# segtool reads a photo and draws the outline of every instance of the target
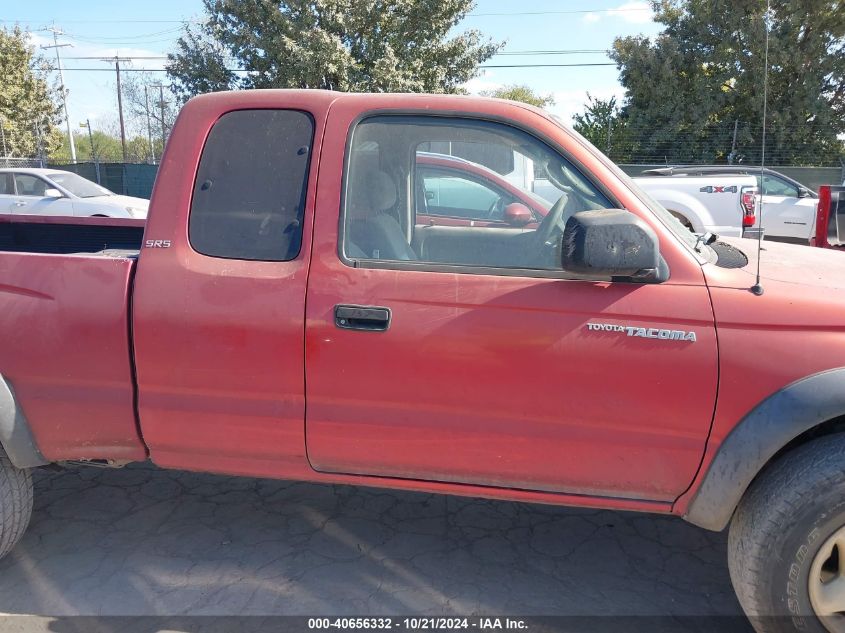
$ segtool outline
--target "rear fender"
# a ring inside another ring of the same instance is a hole
[[[14,392],[9,382],[0,374],[0,445],[4,449],[10,460],[17,468],[28,468],[43,465],[49,463],[43,456],[37,446],[26,418],[15,397]]]
[[[683,192],[674,190],[655,190],[649,194],[668,210],[685,217],[692,225],[695,232],[702,232],[716,225],[716,222],[704,204],[692,196]]]

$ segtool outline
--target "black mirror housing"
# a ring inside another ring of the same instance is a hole
[[[662,281],[665,276],[657,236],[653,229],[632,213],[621,209],[600,209],[575,213],[567,220],[561,244],[561,265],[564,270],[596,278],[628,278],[633,281]]]

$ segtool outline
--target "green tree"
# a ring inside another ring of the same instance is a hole
[[[630,137],[626,120],[623,116],[615,96],[605,99],[596,98],[588,93],[584,112],[577,114],[573,117],[573,128],[598,148],[618,162],[624,162],[629,161],[632,149]]]
[[[83,162],[91,161],[108,162],[123,162],[122,146],[119,138],[99,130],[94,130],[89,138],[88,131],[74,132],[74,142],[77,154],[77,160]],[[71,161],[70,151],[67,136],[62,134],[59,144],[49,154],[50,161],[58,163]],[[126,143],[129,147],[129,139]]]
[[[554,105],[555,101],[552,94],[542,95],[536,92],[527,85],[523,85],[511,84],[495,89],[480,92],[482,96],[518,101],[542,108],[549,106]]]
[[[468,30],[456,35],[450,34],[473,7],[473,0],[203,0],[207,17],[200,26],[187,27],[177,43],[177,51],[169,56],[168,72],[181,99],[212,90],[234,88],[320,88],[344,91],[459,92],[462,84],[477,75],[479,64],[492,56],[499,47],[476,30]],[[236,74],[231,67],[244,71]]]
[[[723,161],[730,152],[736,130],[737,146],[748,162],[758,162],[763,111],[763,85],[766,23],[770,28],[767,150],[769,161],[811,164],[833,159],[843,148],[836,135],[845,132],[845,14],[840,0],[771,0],[771,12],[766,16],[766,0],[738,0],[734,2],[714,2],[710,0],[652,0],[656,21],[664,25],[664,31],[653,40],[639,36],[616,39],[612,54],[621,72],[620,79],[627,92],[623,113],[640,144],[640,160],[672,160],[673,156],[684,160]]]
[[[53,98],[57,91],[45,80],[50,67],[41,57],[36,56],[27,35],[16,25],[13,29],[0,28],[0,126],[0,155],[19,157],[33,157],[50,149],[56,138],[52,133],[53,127],[58,121],[58,109]]]

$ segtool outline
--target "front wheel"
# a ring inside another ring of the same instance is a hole
[[[4,451],[0,447],[0,558],[6,555],[17,543],[25,531],[31,518],[33,497],[33,485],[30,471],[16,468],[8,458]]]
[[[759,633],[783,633],[799,631],[810,633],[845,633],[845,467],[845,434],[836,434],[816,439],[784,455],[762,473],[749,489],[739,506],[730,527],[728,549],[730,575],[740,603]]]
[[[691,232],[695,233],[694,227],[690,221],[683,215],[679,213],[674,211],[669,211],[673,216],[681,222],[681,224]]]

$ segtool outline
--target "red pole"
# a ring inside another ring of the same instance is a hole
[[[810,241],[810,245],[824,248],[828,248],[831,246],[828,240],[830,218],[831,214],[831,188],[828,184],[819,187],[819,199],[816,216],[815,236]]]

